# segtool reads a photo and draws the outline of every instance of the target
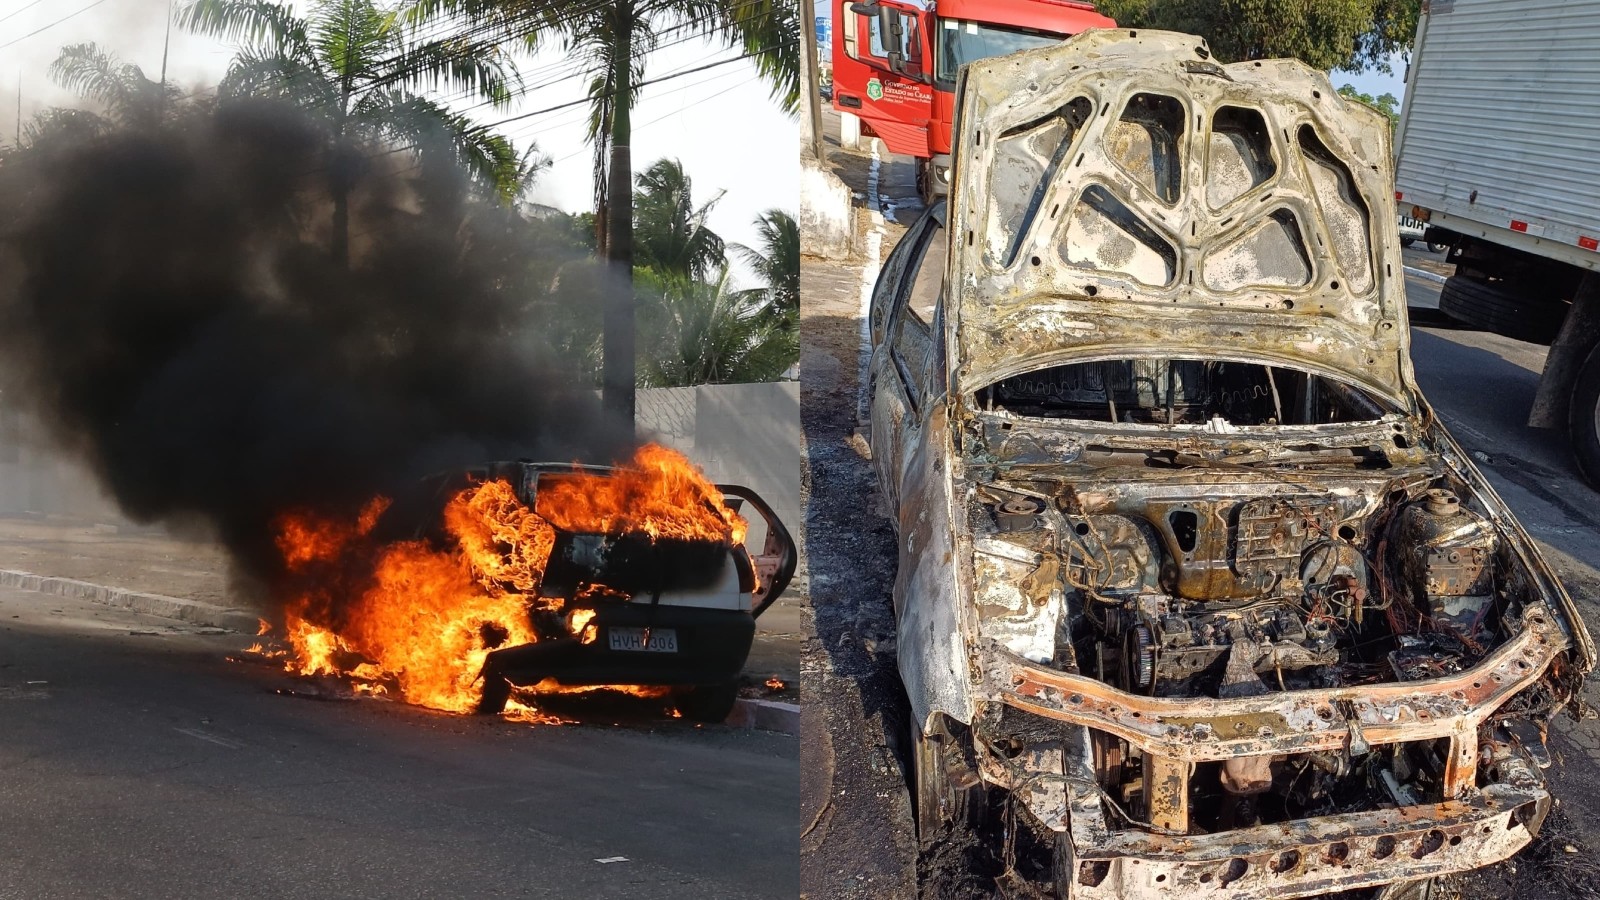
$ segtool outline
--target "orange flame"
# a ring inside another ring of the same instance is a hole
[[[537,642],[531,612],[536,608],[565,613],[567,627],[583,644],[595,641],[594,610],[537,595],[559,528],[583,533],[633,534],[735,543],[744,539],[745,521],[723,504],[721,494],[681,454],[649,444],[638,451],[631,467],[607,475],[578,472],[541,476],[534,511],[522,503],[510,483],[490,481],[461,490],[446,503],[441,521],[450,540],[444,550],[422,540],[375,545],[368,537],[390,501],[382,497],[371,500],[354,523],[335,522],[298,512],[281,517],[277,544],[287,570],[307,584],[287,606],[284,635],[292,651],[286,669],[304,675],[337,675],[355,680],[364,693],[393,693],[409,703],[455,712],[472,710],[483,687],[478,677],[487,655],[498,647]],[[506,714],[516,720],[550,724],[564,721],[514,699]],[[585,602],[626,600],[626,595],[601,586],[590,586],[577,598]],[[606,687],[646,698],[666,696],[666,687]],[[601,689],[564,687],[550,680],[533,687],[531,694]],[[351,560],[362,562],[360,583],[352,589],[347,579]]]

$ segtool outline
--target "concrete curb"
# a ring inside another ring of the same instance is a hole
[[[224,628],[246,634],[256,632],[260,618],[251,611],[235,608],[226,608],[196,601],[105,586],[72,579],[44,576],[15,570],[0,570],[0,587],[37,592],[81,600],[203,626]]]
[[[1444,276],[1418,268],[1409,266],[1404,266],[1404,273],[1408,276],[1415,276],[1425,280],[1441,284],[1445,283],[1446,279]]]
[[[800,705],[766,700],[741,699],[736,701],[735,706],[725,724],[737,728],[766,730],[796,736],[800,733]]]

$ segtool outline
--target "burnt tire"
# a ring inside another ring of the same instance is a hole
[[[1564,304],[1531,298],[1492,284],[1457,275],[1447,279],[1440,293],[1439,308],[1449,318],[1464,325],[1526,342],[1548,345],[1554,340],[1567,311]]]
[[[503,711],[511,696],[512,686],[508,680],[496,674],[484,673],[484,688],[478,704],[474,710],[477,715],[498,715]]]
[[[952,833],[976,829],[981,823],[986,806],[986,793],[974,767],[970,766],[971,752],[969,736],[955,734],[946,726],[949,720],[936,715],[935,734],[926,734],[914,718],[911,724],[914,814],[918,841],[925,848],[949,839]]]
[[[738,698],[738,683],[736,680],[714,685],[699,685],[683,690],[675,696],[677,710],[687,719],[705,723],[722,723],[729,717]]]
[[[1600,347],[1590,353],[1577,374],[1569,399],[1568,416],[1569,436],[1576,464],[1590,486],[1600,486]]]

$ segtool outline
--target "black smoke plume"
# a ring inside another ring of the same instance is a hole
[[[272,580],[274,523],[288,509],[348,517],[374,495],[402,491],[421,475],[496,459],[614,461],[632,449],[631,429],[603,420],[598,401],[570,370],[552,362],[539,336],[558,325],[563,309],[521,275],[542,250],[527,241],[524,223],[474,190],[443,149],[397,154],[375,146],[332,153],[324,130],[281,107],[256,106],[190,114],[155,129],[59,136],[0,159],[0,365],[6,373],[5,400],[37,413],[63,449],[83,458],[129,517],[141,523],[200,519],[210,524],[246,574]],[[337,264],[329,251],[329,160],[362,165],[352,203],[350,265]]]

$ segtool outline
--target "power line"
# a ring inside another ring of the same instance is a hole
[[[527,73],[523,73],[523,79],[549,72],[566,71],[566,74],[533,84],[526,83],[509,93],[511,98],[520,97],[565,81],[592,75],[593,71],[582,69],[572,71],[572,58],[565,58],[538,67]],[[663,43],[654,44],[647,52],[653,53],[700,39],[715,40],[717,30],[710,33],[698,31],[699,23],[686,23],[661,30],[655,35],[657,39],[678,32],[688,32],[683,37]],[[476,92],[470,89],[443,94],[439,101],[448,104],[470,99]],[[490,106],[498,105],[496,101],[486,99],[458,111],[464,113]],[[761,0],[747,0],[742,5],[748,5]],[[767,11],[766,15],[777,14],[777,9]]]
[[[3,17],[0,17],[0,24],[40,4],[44,0],[34,0],[19,9]]]
[[[733,76],[741,74],[737,71],[726,71],[715,73],[707,78],[679,86],[677,90],[683,92]],[[531,123],[505,132],[506,136],[518,140],[531,137],[536,140],[538,132],[531,130],[536,123]],[[692,103],[684,104],[677,110],[633,126],[637,130],[671,116],[704,100],[697,100]],[[543,130],[549,131],[575,124],[578,120],[558,124],[555,120],[543,124]],[[586,149],[561,157],[552,162],[564,161],[590,151]],[[710,96],[717,96],[726,91],[720,91]]]
[[[108,0],[96,0],[92,3],[66,16],[36,30],[4,44],[0,44],[0,50],[3,50],[65,22],[107,1]]]
[[[784,42],[770,47],[663,76],[638,82],[630,87],[636,88],[643,87],[701,71],[766,54],[784,47],[789,42]],[[498,121],[477,126],[475,130],[486,131],[506,124],[574,106],[593,102],[603,96],[614,96],[619,92],[614,89],[608,92],[509,117]]]

